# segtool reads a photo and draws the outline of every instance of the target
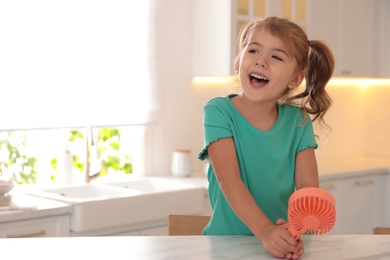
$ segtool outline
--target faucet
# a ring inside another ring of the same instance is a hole
[[[86,127],[86,162],[85,179],[85,183],[89,183],[91,180],[96,178],[100,175],[101,169],[101,164],[99,168],[99,169],[91,174],[91,169],[92,169],[91,165],[95,165],[99,162],[97,154],[98,153],[97,149],[97,145],[95,145],[95,139],[94,141],[93,131],[92,127]]]

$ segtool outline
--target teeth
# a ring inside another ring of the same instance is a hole
[[[269,80],[263,76],[256,74],[252,73],[251,76],[261,80]]]

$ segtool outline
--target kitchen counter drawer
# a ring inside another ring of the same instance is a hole
[[[70,215],[61,215],[59,216],[47,217],[21,221],[17,221],[0,224],[0,238],[10,238],[33,237],[61,237],[70,235]]]
[[[387,175],[379,173],[377,174],[368,173],[364,175],[351,176],[343,179],[338,178],[330,179],[320,182],[320,188],[325,189],[333,195],[336,201],[336,225],[330,234],[372,234],[373,227],[378,226],[384,226],[386,223],[386,205],[385,196],[386,186],[385,186]]]

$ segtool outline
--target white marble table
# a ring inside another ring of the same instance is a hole
[[[156,260],[169,259],[173,260],[180,259],[194,259],[198,260],[217,259],[275,259],[267,253],[261,243],[254,236],[128,236],[126,237],[93,237],[41,238],[0,239],[0,254],[2,259],[57,259],[125,259]],[[325,235],[303,237],[306,251],[302,259],[330,260],[347,259],[390,259],[390,235]]]

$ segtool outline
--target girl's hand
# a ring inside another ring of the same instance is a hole
[[[276,224],[277,225],[271,224],[265,226],[262,232],[261,239],[262,243],[269,253],[279,258],[290,259],[298,259],[300,250],[303,248],[302,243],[300,243],[289,233],[287,229],[289,224],[283,221],[285,220],[279,219]]]
[[[285,258],[288,259],[297,259],[301,256],[303,255],[304,251],[303,243],[301,239],[299,238],[297,241],[296,249],[292,253],[288,253]],[[285,224],[285,221],[282,219],[278,219],[276,223],[276,225],[281,225]]]
[[[304,252],[304,248],[303,243],[300,237],[297,241],[298,242],[296,248],[296,249],[292,255],[292,259],[297,259],[301,256],[302,256]]]

